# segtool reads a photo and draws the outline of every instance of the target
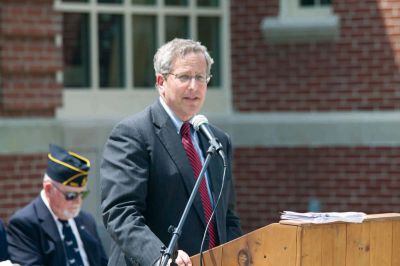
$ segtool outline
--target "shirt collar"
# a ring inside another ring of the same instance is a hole
[[[44,188],[43,190],[42,188],[40,195],[44,203],[48,209],[52,216],[55,221],[59,220],[58,219],[58,218],[52,210],[50,206],[49,202],[45,194]]]
[[[171,119],[176,128],[177,133],[180,134],[180,129],[183,123],[183,122],[170,108],[165,102],[163,98],[160,96],[159,98],[160,102],[164,109],[167,113],[168,115]],[[190,124],[193,118],[193,117],[189,120]]]

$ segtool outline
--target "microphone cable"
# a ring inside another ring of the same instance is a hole
[[[224,166],[223,172],[222,183],[220,191],[216,202],[211,215],[207,223],[201,244],[200,251],[200,266],[202,266],[203,256],[203,250],[204,246],[205,238],[208,233],[208,229],[210,225],[211,221],[213,221],[214,215],[217,208],[219,204],[222,194],[225,185],[225,181],[227,165],[225,158],[226,157],[221,156],[221,157],[223,161],[223,168]]]

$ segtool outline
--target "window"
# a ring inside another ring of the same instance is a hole
[[[331,14],[331,0],[294,0],[296,1],[290,0],[281,0],[281,8],[282,8],[281,12],[284,14],[297,17],[316,16],[320,17],[325,16]],[[286,8],[288,10],[283,10]]]
[[[300,6],[304,7],[305,6],[317,6],[330,5],[331,3],[331,1],[329,0],[300,0]]]
[[[89,18],[87,14],[77,13],[66,13],[63,17],[63,62],[65,67],[64,72],[64,85],[68,87],[86,87],[90,86],[90,68],[89,61],[90,63],[89,42]]]
[[[280,0],[279,17],[268,17],[264,18],[261,25],[261,29],[267,42],[272,44],[277,43],[300,42],[325,41],[331,41],[336,39],[339,34],[339,20],[338,16],[334,14],[331,4],[331,0]]]
[[[62,79],[65,88],[63,97],[64,103],[63,109],[75,109],[70,103],[74,98],[79,102],[85,98],[89,101],[91,108],[101,105],[103,96],[105,101],[113,97],[126,98],[129,93],[130,101],[129,106],[132,106],[132,98],[137,98],[141,103],[145,94],[154,99],[155,83],[153,64],[153,57],[158,47],[164,43],[176,37],[185,38],[191,38],[199,41],[207,47],[215,62],[212,68],[212,78],[209,84],[209,91],[222,91],[227,85],[229,68],[222,68],[229,55],[229,38],[227,38],[229,2],[222,0],[55,0],[55,9],[63,13],[63,56],[64,70]],[[121,101],[117,108],[121,108]],[[113,107],[108,110],[113,112]]]

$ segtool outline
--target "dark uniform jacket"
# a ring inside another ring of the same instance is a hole
[[[22,209],[18,210],[10,219],[8,227],[8,233],[9,251],[12,262],[25,266],[30,265],[58,265],[62,266],[66,265],[66,256],[64,250],[62,241],[52,215],[48,209],[40,196],[39,196]],[[75,220],[78,230],[91,266],[103,265],[107,265],[107,258],[97,232],[95,221],[89,213],[81,211]]]

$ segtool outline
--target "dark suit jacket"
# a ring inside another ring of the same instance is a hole
[[[8,227],[8,233],[9,251],[12,262],[22,265],[66,265],[66,259],[62,242],[56,225],[51,214],[45,205],[40,196],[39,196],[22,209],[18,210],[10,219]],[[87,254],[90,265],[94,266],[101,265],[107,265],[107,258],[100,240],[98,236],[95,222],[92,216],[88,212],[81,211],[75,219],[76,224]]]
[[[189,161],[176,128],[158,100],[142,112],[126,119],[117,124],[106,143],[100,172],[101,180],[103,221],[113,240],[109,265],[136,265],[147,266],[152,265],[160,256],[160,249],[163,245],[168,246],[171,236],[168,232],[169,225],[177,226],[184,209],[195,183],[195,178]],[[231,174],[231,144],[227,135],[219,129],[211,126],[211,130],[223,145],[228,163],[225,187],[216,214],[219,243],[224,243],[241,235],[239,219],[233,212],[233,190]],[[198,254],[200,247],[206,223],[199,193],[197,193],[178,242],[178,248],[184,250],[190,255]],[[211,161],[208,168],[208,172],[212,185],[212,192],[216,198],[220,190],[223,172],[223,165],[219,157],[215,156]],[[208,150],[208,141],[199,135],[203,151]],[[209,246],[206,241],[205,247]]]
[[[7,247],[8,246],[7,243],[6,232],[4,224],[2,220],[0,220],[0,261],[8,260],[9,258]]]

